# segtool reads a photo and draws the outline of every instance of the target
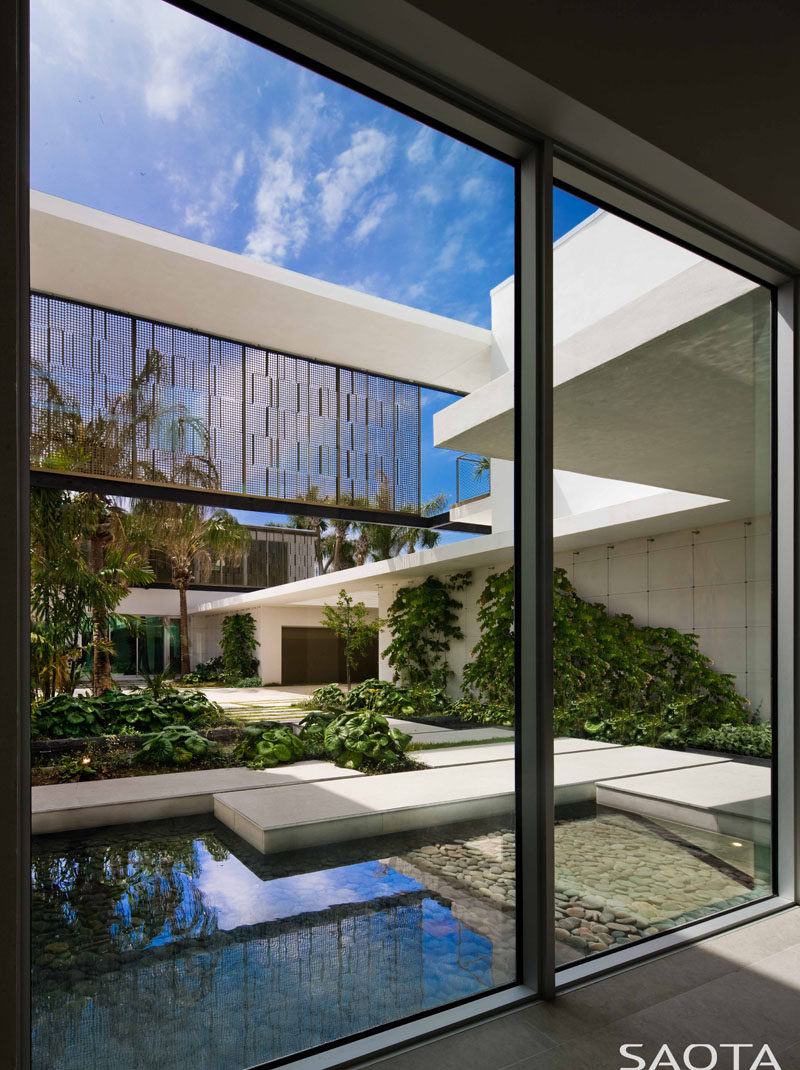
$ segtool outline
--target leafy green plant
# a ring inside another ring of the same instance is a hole
[[[466,572],[454,575],[446,579],[430,576],[417,586],[400,589],[388,611],[388,625],[393,637],[383,655],[394,670],[396,680],[407,687],[423,687],[444,690],[452,673],[446,660],[451,640],[464,638],[458,620],[458,612],[463,604],[453,597],[453,593],[464,589],[471,583],[471,574]]]
[[[300,723],[300,737],[305,745],[305,756],[310,759],[323,759],[327,757],[325,746],[325,731],[331,723],[339,714],[335,712],[322,712],[317,711],[307,714]]]
[[[472,651],[473,660],[463,668],[463,687],[468,696],[508,709],[514,708],[514,580],[513,567],[502,572],[490,574],[479,597],[477,618],[481,631],[480,639]]]
[[[342,641],[346,666],[346,682],[349,689],[352,673],[373,639],[377,636],[383,622],[377,618],[369,619],[366,603],[355,601],[345,590],[341,589],[335,606],[324,606],[321,622]]]
[[[259,676],[255,675],[255,676],[237,679],[237,680],[228,682],[228,686],[231,686],[239,688],[245,688],[262,687],[262,682]]]
[[[345,707],[349,710],[368,710],[392,716],[410,715],[416,712],[413,692],[409,689],[399,687],[388,681],[371,678],[353,687],[345,696]]]
[[[753,724],[737,725],[723,725],[718,728],[708,728],[702,729],[689,736],[686,742],[688,746],[732,754],[738,754],[767,759],[772,758],[773,739],[771,725],[765,721]]]
[[[306,756],[306,745],[289,727],[268,723],[245,725],[242,741],[234,752],[234,757],[245,762],[251,768],[258,769],[271,768],[278,765],[302,759]]]
[[[257,674],[258,662],[255,652],[258,642],[255,637],[256,625],[255,619],[251,613],[246,613],[227,615],[222,622],[222,634],[220,642],[223,651],[224,679],[229,683],[253,677]]]
[[[684,745],[700,731],[728,725],[743,726],[753,721],[748,702],[735,689],[733,676],[716,672],[710,659],[699,650],[696,636],[668,628],[638,627],[628,615],[610,616],[602,604],[593,604],[580,599],[563,569],[556,569],[554,576],[554,718],[556,734],[574,735],[627,744]]]
[[[461,699],[453,703],[448,710],[448,715],[459,717],[466,721],[471,721],[488,725],[514,725],[514,713],[513,708],[492,703],[486,703],[471,699]]]
[[[166,764],[185,765],[197,758],[202,758],[219,748],[218,744],[205,738],[186,725],[170,725],[148,734],[145,742],[135,757],[141,761],[161,765]]]
[[[345,695],[342,689],[337,684],[331,683],[315,690],[308,702],[309,708],[325,711],[342,711],[345,707]]]
[[[339,766],[352,769],[364,768],[381,772],[404,768],[407,764],[405,754],[412,737],[390,726],[384,716],[372,712],[346,713],[333,717],[325,728],[323,737],[325,754]]]
[[[60,694],[37,704],[33,711],[32,720],[32,735],[50,738],[78,738],[100,735],[103,730],[102,711],[96,700],[87,696],[81,697],[64,694]]]
[[[130,692],[108,691],[99,697],[58,695],[35,706],[32,724],[33,734],[50,738],[80,738],[104,735],[131,735],[152,733],[170,724],[189,723],[194,725],[218,723],[223,717],[222,709],[200,692],[184,691],[164,692],[158,702],[144,690]]]
[[[208,726],[218,723],[225,718],[221,707],[206,696],[203,692],[183,689],[165,693],[159,701],[160,708],[165,712],[172,723],[187,723],[196,727],[201,725]]]
[[[181,682],[186,684],[191,683],[198,684],[220,682],[224,676],[224,660],[221,656],[217,656],[204,663],[198,663],[194,671],[184,674],[181,678]]]

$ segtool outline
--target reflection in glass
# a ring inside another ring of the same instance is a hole
[[[557,203],[582,209],[585,221],[558,239],[555,250],[554,349],[554,707],[556,746],[556,948],[560,964],[627,944],[770,894],[771,671],[770,656],[770,294],[765,288],[602,210],[557,191]]]

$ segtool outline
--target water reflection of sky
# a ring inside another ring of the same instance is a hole
[[[373,861],[263,881],[231,854],[223,861],[215,861],[202,844],[198,844],[199,875],[196,882],[208,910],[216,914],[218,927],[223,930],[291,917],[303,913],[323,910],[333,905],[366,901],[423,888],[418,882],[399,873],[378,861]]]

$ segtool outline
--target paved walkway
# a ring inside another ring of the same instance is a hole
[[[214,811],[217,817],[262,851],[280,850],[453,822],[514,810],[515,765],[512,742],[482,745],[445,747],[412,752],[426,770],[367,777],[321,762],[303,762],[267,771],[231,769],[188,772],[33,788],[33,829],[35,833],[81,828]],[[616,747],[585,741],[559,740],[555,749],[556,805],[593,802],[640,814],[660,817],[762,843],[769,834],[769,768],[712,756],[643,747]],[[461,733],[439,730],[446,740]]]

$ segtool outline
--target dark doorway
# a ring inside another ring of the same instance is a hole
[[[346,667],[343,644],[329,629],[322,627],[282,627],[282,684],[324,684],[334,682],[343,682],[346,678]],[[378,642],[376,637],[355,667],[351,675],[352,682],[359,682],[378,675]]]

